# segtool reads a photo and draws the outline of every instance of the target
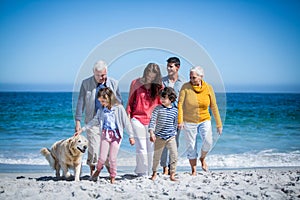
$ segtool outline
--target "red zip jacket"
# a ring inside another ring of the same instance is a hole
[[[150,121],[151,115],[153,110],[156,106],[161,104],[160,98],[159,95],[153,100],[151,98],[150,94],[150,90],[146,89],[142,84],[140,80],[142,78],[137,78],[131,82],[129,96],[128,102],[126,110],[127,112],[130,116],[130,118],[135,118],[140,121],[143,125],[148,125]]]

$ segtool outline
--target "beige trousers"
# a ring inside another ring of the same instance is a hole
[[[156,140],[154,145],[154,149],[153,164],[152,171],[157,171],[157,168],[159,164],[162,153],[165,147],[169,150],[170,154],[170,173],[175,173],[176,171],[177,161],[178,157],[177,146],[175,137],[176,136],[172,137],[167,140],[161,139],[160,137],[156,137]]]

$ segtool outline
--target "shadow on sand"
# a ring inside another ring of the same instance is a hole
[[[66,178],[62,176],[61,177],[49,176],[44,176],[36,178],[21,176],[19,176],[15,178],[18,179],[25,179],[27,178],[31,180],[34,179],[37,181],[74,181],[74,176],[70,176],[69,178]],[[132,174],[123,174],[125,175],[118,176],[116,177],[116,181],[119,180],[131,180],[136,178],[139,176]],[[90,176],[89,175],[85,175],[80,177],[80,180],[89,180]],[[100,179],[108,179],[111,177],[107,176],[99,176]]]

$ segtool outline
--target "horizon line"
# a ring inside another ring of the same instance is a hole
[[[74,91],[74,86],[73,84],[63,83],[58,84],[54,83],[55,84],[43,83],[38,84],[36,83],[28,83],[24,84],[16,83],[0,83],[0,92],[79,92],[79,89],[78,91]],[[225,93],[300,93],[300,85],[291,85],[293,84],[287,85],[252,85],[230,84],[226,85],[225,83]],[[123,92],[129,92],[129,88],[125,88],[124,85],[120,85],[120,91]]]

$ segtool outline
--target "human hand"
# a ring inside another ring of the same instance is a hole
[[[129,138],[129,141],[132,147],[135,143],[135,139],[133,138]]]
[[[180,123],[179,125],[178,123],[178,129],[183,129],[184,127],[184,123]]]
[[[151,142],[155,142],[156,138],[156,137],[153,130],[151,128],[149,131],[150,136],[150,140]]]
[[[79,122],[78,120],[76,121],[75,130],[76,132],[80,130],[81,128],[80,120]]]
[[[79,130],[74,133],[74,136],[77,136],[81,134],[82,130],[82,129]]]
[[[218,127],[217,130],[218,134],[221,135],[222,133],[222,127]]]
[[[156,137],[155,134],[151,134],[150,137],[150,141],[154,143],[156,141]]]

